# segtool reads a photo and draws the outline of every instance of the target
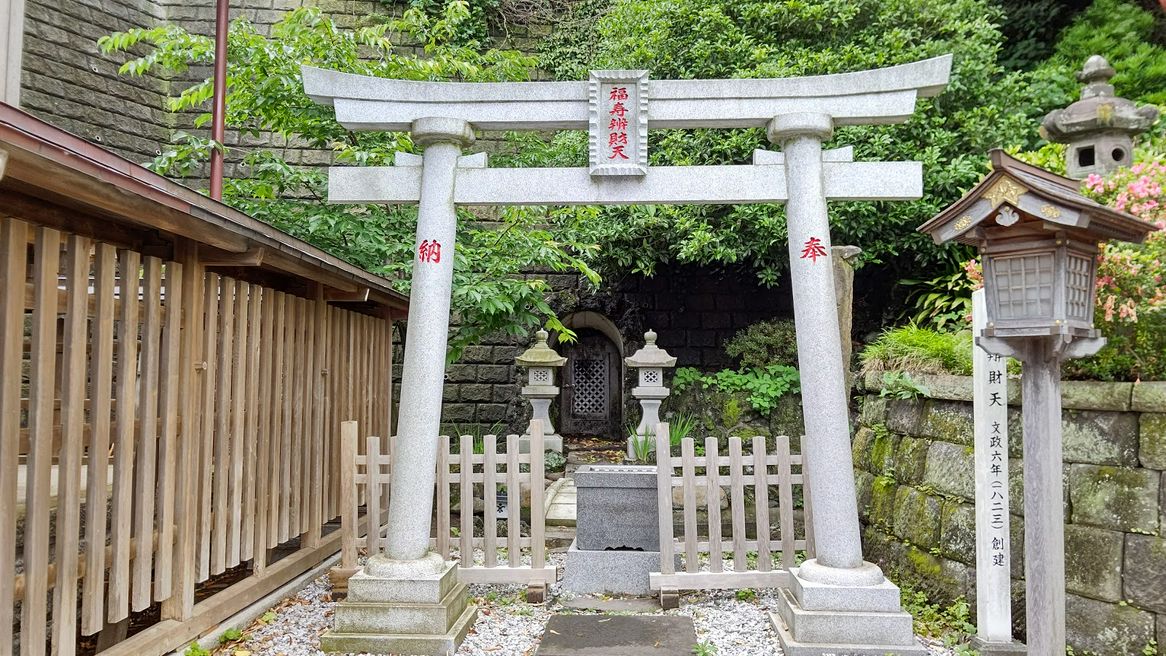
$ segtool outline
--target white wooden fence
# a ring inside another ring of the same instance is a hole
[[[790,454],[789,437],[777,436],[774,453],[767,453],[765,437],[752,437],[750,454],[743,454],[743,440],[737,436],[728,439],[728,456],[719,454],[717,437],[705,438],[703,456],[696,456],[693,437],[681,440],[681,456],[670,456],[669,424],[661,423],[657,428],[658,491],[661,570],[650,574],[650,589],[661,591],[661,601],[666,607],[675,605],[677,590],[783,587],[789,585],[789,568],[795,565],[795,554],[800,549],[812,554],[812,537],[795,537],[794,510],[794,487],[803,485],[804,470],[802,456]],[[683,534],[677,539],[673,519],[673,488],[682,489]],[[728,486],[731,535],[724,540],[720,505],[721,489]],[[707,517],[707,535],[699,535],[697,489],[706,491],[704,506]],[[778,496],[778,526],[770,526],[770,496],[774,485]],[[755,506],[753,531],[749,527],[746,515],[746,492],[751,487]],[[806,527],[810,526],[808,489],[802,487]],[[677,552],[683,555],[683,571],[677,573],[674,559]],[[701,571],[701,554],[708,554],[708,571]],[[732,558],[732,570],[726,570],[723,561],[729,553]],[[775,568],[773,554],[780,551],[780,564]]]
[[[557,568],[546,563],[545,539],[543,435],[541,422],[531,422],[530,453],[520,453],[518,435],[506,435],[504,452],[498,452],[498,436],[488,434],[482,438],[482,453],[474,453],[474,436],[459,436],[457,453],[452,452],[453,440],[441,435],[438,456],[435,500],[436,512],[435,550],[448,560],[454,544],[459,548],[459,580],[469,583],[515,583],[528,585],[528,598],[535,602],[545,599],[546,587],[557,579]],[[333,581],[342,589],[348,576],[356,570],[361,528],[365,528],[364,542],[368,553],[375,553],[384,542],[384,511],[387,507],[392,457],[397,438],[391,438],[386,445],[380,437],[367,437],[365,454],[358,453],[357,422],[344,422],[342,433],[343,466],[342,553],[340,568],[334,572]],[[499,485],[506,486],[508,500],[506,537],[498,537],[498,507],[496,502]],[[529,531],[521,535],[522,488],[530,492]],[[476,498],[483,501],[483,534],[476,537],[473,510]],[[456,492],[459,500],[459,524],[452,524],[451,500]],[[367,531],[368,518],[377,518],[378,531]],[[483,550],[483,563],[474,563],[474,548]],[[360,499],[364,498],[366,510],[363,520],[359,514]],[[522,564],[524,554],[530,556],[530,564]],[[499,556],[504,547],[505,559]]]

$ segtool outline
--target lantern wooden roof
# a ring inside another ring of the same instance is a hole
[[[1060,176],[1012,157],[997,148],[990,151],[992,171],[978,184],[960,199],[918,228],[922,232],[930,234],[938,245],[953,240],[973,246],[982,246],[989,235],[1004,237],[1053,235],[1054,232],[1062,232],[1082,241],[1102,241],[1112,239],[1140,243],[1156,227],[1129,214],[1113,210],[1081,194],[1078,181]]]

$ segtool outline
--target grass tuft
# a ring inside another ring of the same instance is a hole
[[[972,375],[972,336],[970,331],[942,332],[913,325],[886,330],[877,340],[866,347],[860,356],[864,373],[872,372],[905,371],[933,374]]]

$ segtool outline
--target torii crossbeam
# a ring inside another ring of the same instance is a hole
[[[420,203],[407,338],[385,554],[375,554],[367,570],[391,579],[417,577],[428,551],[448,327],[457,205],[688,204],[785,203],[806,433],[803,445],[805,482],[813,492],[816,557],[791,572],[794,585],[784,596],[775,624],[787,655],[822,653],[816,645],[845,645],[847,653],[925,654],[912,635],[910,617],[900,611],[897,590],[874,564],[863,562],[851,456],[845,369],[836,314],[826,200],[909,200],[922,196],[922,168],[918,162],[854,162],[851,148],[822,151],[836,126],[903,122],[913,114],[918,97],[937,95],[949,80],[951,55],[878,70],[790,79],[688,80],[649,81],[647,70],[593,71],[588,82],[456,83],[380,79],[304,67],[305,92],[318,102],[334,106],[338,122],[352,130],[410,131],[424,155],[400,154],[392,167],[334,167],[329,171],[331,203]],[[756,151],[751,165],[648,167],[647,130],[663,128],[745,128],[762,127],[782,152]],[[474,130],[589,130],[589,167],[490,169],[484,154],[462,156],[461,150],[474,142]],[[824,610],[833,613],[827,627],[816,620]]]

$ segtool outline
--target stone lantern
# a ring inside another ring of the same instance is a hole
[[[1104,174],[1132,164],[1133,150],[1133,137],[1149,128],[1157,118],[1158,110],[1152,106],[1137,107],[1133,101],[1114,96],[1114,86],[1108,82],[1116,72],[1102,56],[1094,55],[1087,60],[1082,70],[1077,75],[1078,80],[1085,83],[1080,99],[1066,108],[1052,111],[1042,120],[1041,135],[1051,141],[1067,144],[1066,157],[1068,177],[1081,180],[1090,174]]]
[[[532,421],[539,420],[544,428],[544,448],[562,453],[562,437],[557,434],[549,416],[550,402],[559,395],[559,388],[555,384],[555,370],[565,364],[567,360],[547,345],[548,333],[540,329],[536,334],[536,343],[516,359],[516,364],[527,369],[527,384],[521,390],[521,394],[530,401],[532,409]],[[529,437],[525,435],[520,445],[522,452],[529,452]]]
[[[629,436],[627,455],[630,460],[636,458],[632,440],[654,436],[656,425],[660,422],[659,411],[662,400],[669,395],[670,389],[664,386],[664,369],[674,367],[677,359],[656,345],[657,334],[649,329],[644,335],[645,345],[624,361],[627,366],[638,370],[638,384],[632,391],[633,397],[639,399],[642,410],[642,417],[636,429],[636,436]],[[654,449],[654,440],[648,439],[649,449]]]
[[[1023,364],[1022,380],[1024,516],[1027,646],[1030,654],[1052,654],[1065,652],[1065,583],[1060,365],[1065,359],[1095,354],[1105,343],[1093,328],[1097,243],[1114,239],[1141,243],[1155,226],[1097,203],[1079,193],[1079,183],[1027,164],[996,150],[991,152],[992,172],[965,196],[919,228],[939,243],[954,241],[978,247],[983,258],[987,324],[975,344],[992,355],[1018,358]],[[1002,399],[987,399],[988,404],[1003,404]],[[981,649],[982,653],[1002,653],[994,649]]]

